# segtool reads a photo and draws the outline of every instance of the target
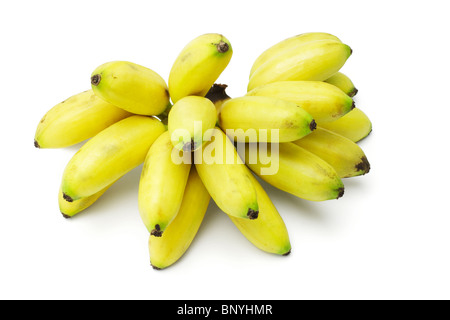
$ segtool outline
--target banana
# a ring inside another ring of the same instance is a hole
[[[226,92],[226,88],[229,87],[225,84],[219,84],[215,83],[213,85],[205,96],[205,98],[209,99],[214,105],[216,109],[217,116],[217,120],[218,119],[224,103],[228,100],[232,98],[228,96]],[[218,125],[218,120],[216,124]]]
[[[214,128],[213,133],[212,140],[204,145],[203,148],[194,152],[194,162],[199,175],[209,193],[219,208],[227,214],[238,218],[257,219],[259,211],[256,192],[249,176],[251,173],[242,161],[237,152],[233,144],[227,136],[218,128]]]
[[[353,97],[357,94],[358,90],[355,86],[351,79],[348,76],[341,72],[338,72],[329,78],[324,81],[337,87],[346,93],[349,97]]]
[[[165,131],[164,125],[158,120],[154,118],[145,116],[133,115],[120,121],[103,130],[83,145],[77,153],[72,158],[67,165],[64,171],[61,186],[64,199],[69,202],[93,195],[106,187],[143,162],[150,147],[157,137]]]
[[[92,195],[69,202],[64,199],[64,195],[60,187],[58,197],[58,202],[60,210],[64,218],[70,218],[91,206],[94,203],[111,187],[113,183],[100,191]]]
[[[61,148],[71,146],[90,138],[94,136],[98,133],[112,124],[131,115],[131,113],[110,104],[97,97],[91,89],[74,95],[51,108],[43,117],[37,127],[34,140],[35,147],[40,148]]]
[[[233,51],[229,40],[220,34],[214,33],[210,33],[199,36],[188,43],[182,50],[176,59],[170,71],[168,84],[171,99],[173,103],[186,96],[194,95],[197,96],[205,96],[209,89],[227,66],[231,58]]]
[[[351,48],[347,45],[333,40],[319,40],[307,43],[282,53],[260,66],[253,74],[248,83],[247,92],[259,86],[270,83],[279,81],[312,80],[322,81],[327,79],[340,70],[350,56],[352,52]]]
[[[211,137],[210,134],[215,126],[217,121],[216,109],[213,103],[207,98],[196,96],[187,96],[177,101],[170,110],[168,117],[168,129],[173,144],[177,149],[186,151],[187,152],[196,150],[202,146],[205,141],[209,141]]]
[[[150,257],[150,263],[154,269],[163,269],[172,265],[182,257],[191,244],[199,229],[208,207],[211,198],[208,192],[204,186],[194,166],[193,165],[190,172],[180,208],[177,215],[167,228],[161,237],[149,236],[148,246]]]
[[[243,142],[285,142],[297,140],[311,133],[316,127],[316,122],[310,114],[293,102],[271,97],[257,96],[245,96],[231,99],[230,99],[223,104],[222,109],[219,115],[219,125],[229,136],[233,136],[236,141]]]
[[[331,34],[320,32],[312,32],[308,33],[305,33],[294,36],[277,43],[264,51],[263,53],[259,55],[253,64],[250,73],[250,78],[257,69],[262,65],[268,61],[272,59],[278,55],[300,45],[310,42],[320,40],[333,40],[339,42],[341,42],[339,38]]]
[[[340,198],[344,193],[344,186],[336,171],[331,165],[312,153],[291,142],[285,143],[273,144],[264,151],[261,144],[245,144],[245,148],[237,148],[239,153],[249,168],[264,181],[279,189],[292,194],[300,198],[312,201],[321,201]]]
[[[166,131],[152,144],[145,159],[140,180],[138,197],[139,211],[143,222],[152,236],[160,237],[177,214],[181,204],[186,184],[191,166],[189,163],[174,163],[173,152],[180,153],[173,146],[171,141],[169,132]]]
[[[318,124],[325,122],[333,121],[341,117],[346,114],[355,107],[353,99],[347,95],[341,90],[333,85],[319,81],[279,81],[258,87],[245,94],[248,96],[264,96],[277,98],[293,102],[298,105],[312,116]]]
[[[366,156],[362,149],[355,143],[349,139],[333,132],[322,128],[318,128],[308,136],[293,142],[297,145],[313,153],[330,164],[336,171],[340,178],[345,178],[363,175],[369,172],[370,169],[370,165]]]
[[[327,129],[343,136],[353,141],[353,142],[357,142],[361,140],[370,134],[372,130],[372,124],[369,118],[360,108],[355,108],[344,116],[332,122],[322,123],[319,125],[323,128]]]
[[[291,246],[288,232],[285,223],[267,194],[261,185],[253,175],[249,176],[256,190],[260,214],[257,220],[249,220],[228,216],[231,220],[245,237],[258,248],[266,252],[282,255],[288,255],[291,250]]]
[[[116,106],[135,114],[146,115],[158,115],[165,111],[166,108],[170,106],[169,93],[167,85],[164,79],[156,72],[143,66],[127,61],[112,61],[99,66],[93,72],[91,76],[91,86],[96,95],[102,99]]]

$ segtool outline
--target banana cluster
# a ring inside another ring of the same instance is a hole
[[[114,61],[103,64],[94,70],[90,77],[91,89],[74,95],[50,109],[38,124],[33,144],[38,148],[62,148],[86,141],[66,165],[58,190],[58,200],[61,213],[67,218],[73,217],[93,204],[116,182],[131,170],[142,165],[138,196],[139,214],[147,231],[150,262],[154,269],[168,268],[184,255],[198,231],[212,199],[248,240],[261,250],[278,255],[288,255],[291,250],[289,235],[283,219],[259,182],[258,178],[286,192],[306,200],[319,201],[338,199],[344,195],[343,179],[369,173],[370,166],[367,157],[357,143],[372,131],[371,122],[361,109],[355,107],[353,98],[357,91],[352,81],[339,71],[353,51],[335,36],[327,33],[306,33],[283,40],[263,52],[255,61],[251,69],[247,90],[245,96],[230,98],[225,91],[228,85],[215,83],[229,63],[233,53],[230,41],[221,34],[211,33],[196,37],[182,49],[172,66],[167,82],[155,71],[129,61]]]

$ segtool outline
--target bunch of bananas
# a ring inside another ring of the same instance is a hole
[[[356,108],[352,97],[358,92],[350,79],[339,71],[353,51],[335,36],[325,33],[306,33],[283,40],[263,52],[252,65],[246,95],[232,99],[225,91],[228,85],[216,84],[217,79],[230,62],[233,51],[229,40],[220,34],[210,33],[195,38],[184,47],[172,66],[167,83],[159,74],[143,66],[125,61],[108,62],[95,69],[91,75],[91,89],[73,96],[50,109],[38,124],[33,145],[38,148],[62,148],[88,140],[70,160],[63,174],[58,197],[60,210],[65,218],[72,217],[92,205],[119,179],[134,168],[142,164],[138,198],[139,212],[148,233],[150,263],[156,269],[166,268],[180,259],[189,247],[201,225],[211,198],[250,242],[260,249],[270,253],[286,255],[292,251],[287,229],[278,211],[255,176],[286,192],[310,201],[321,201],[340,198],[344,192],[343,178],[359,176],[369,172],[370,165],[363,151],[356,143],[371,132],[371,122],[361,109]]]

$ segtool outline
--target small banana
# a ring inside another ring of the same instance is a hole
[[[240,218],[257,219],[259,211],[256,192],[249,176],[251,173],[242,161],[237,152],[233,144],[227,136],[218,128],[214,128],[213,133],[212,140],[204,145],[203,148],[194,152],[194,160],[197,171],[209,193],[219,208],[227,214]]]
[[[291,250],[291,245],[287,229],[285,223],[267,194],[261,185],[253,175],[249,175],[256,190],[260,214],[257,220],[252,220],[237,218],[232,216],[228,216],[245,237],[258,248],[266,252],[282,255],[288,255]]]
[[[273,144],[264,151],[261,144],[245,144],[245,148],[236,148],[243,159],[245,155],[245,162],[252,171],[263,180],[277,188],[301,198],[312,201],[321,201],[340,198],[344,193],[344,184],[333,167],[322,159],[310,152],[291,142],[285,143]]]
[[[112,124],[131,115],[131,113],[110,104],[97,97],[91,89],[72,96],[50,109],[41,120],[37,127],[34,140],[35,147],[40,148],[61,148],[71,146],[90,138],[94,136],[98,133]]]
[[[233,51],[229,40],[220,34],[214,33],[208,33],[200,36],[194,39],[184,47],[176,59],[170,71],[168,84],[171,99],[173,103],[186,96],[194,95],[197,96],[205,96],[209,89],[227,66],[231,58]]]
[[[351,79],[348,76],[341,72],[338,72],[324,81],[337,87],[346,93],[349,97],[353,97],[357,94],[358,90],[355,86]]]
[[[211,138],[210,134],[215,126],[217,121],[216,109],[213,103],[207,98],[196,96],[187,96],[177,101],[170,110],[168,117],[168,130],[173,144],[177,149],[186,151],[187,152],[196,150],[202,146],[205,141],[209,141]]]
[[[229,136],[233,135],[235,140],[242,142],[285,142],[297,140],[311,133],[316,127],[316,122],[310,114],[293,102],[271,97],[257,96],[245,96],[231,99],[230,99],[223,104],[222,109],[219,115],[219,125]]]
[[[320,124],[320,126],[343,136],[353,141],[353,142],[357,142],[361,140],[370,134],[372,130],[372,124],[368,116],[359,108],[355,108],[344,116],[340,118],[335,121]]]
[[[319,81],[279,81],[258,87],[245,94],[248,96],[264,96],[277,98],[293,102],[310,114],[318,124],[325,122],[333,121],[346,114],[355,107],[354,101],[341,90],[333,85]]]
[[[177,215],[164,232],[161,237],[149,236],[148,244],[151,264],[154,269],[163,269],[172,265],[182,257],[191,244],[199,229],[208,207],[211,198],[208,192],[204,186],[194,166],[193,165],[190,172],[184,193],[181,205]]]
[[[350,56],[352,52],[351,48],[347,45],[333,40],[316,40],[318,41],[309,42],[280,54],[265,63],[254,72],[248,83],[247,92],[259,86],[270,83],[280,81],[287,81],[310,80],[322,81],[327,79],[340,70]]]
[[[102,99],[116,106],[135,114],[146,115],[158,115],[165,111],[170,105],[169,94],[168,87],[164,79],[156,72],[143,66],[127,61],[112,61],[99,66],[93,72],[91,76],[91,86],[96,95]]]
[[[345,178],[363,175],[369,172],[370,168],[370,165],[366,156],[362,149],[355,143],[349,139],[333,132],[322,128],[318,128],[308,136],[293,142],[297,145],[313,153],[330,164],[336,171],[341,178]]]
[[[64,199],[69,202],[93,195],[106,187],[143,162],[148,151],[153,142],[165,131],[164,125],[158,120],[152,117],[134,115],[120,121],[103,130],[83,145],[77,153],[72,158],[67,165],[63,174],[62,182],[61,186]]]
[[[300,45],[310,42],[320,40],[333,40],[339,42],[341,42],[339,38],[333,35],[328,33],[318,32],[311,32],[309,33],[305,33],[294,36],[277,43],[264,51],[262,54],[260,54],[253,64],[250,73],[250,78],[257,69],[262,65],[280,54]]]
[[[160,237],[177,214],[181,204],[191,165],[183,162],[178,163],[174,162],[173,152],[179,153],[178,149],[175,151],[171,141],[169,132],[166,131],[152,144],[145,159],[139,185],[138,201],[141,218],[151,235]]]

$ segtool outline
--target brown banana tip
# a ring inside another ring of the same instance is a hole
[[[217,45],[217,49],[219,53],[224,53],[228,51],[229,50],[229,46],[226,42],[222,41],[220,41]]]
[[[230,98],[226,93],[226,91],[225,91],[228,86],[225,84],[213,84],[213,85],[205,96],[205,98],[209,99],[211,102],[215,103],[219,101],[230,99]]]
[[[91,79],[91,84],[95,86],[99,86],[97,85],[99,84],[101,80],[101,76],[100,74],[96,74],[92,76]]]
[[[184,144],[183,147],[183,151],[186,152],[194,152],[196,150],[197,146],[197,145],[194,141],[192,138],[190,142]]]
[[[342,187],[338,189],[338,195],[336,199],[337,199],[341,198],[344,194],[344,187]]]
[[[250,208],[249,208],[247,213],[247,217],[251,220],[257,219],[259,214],[259,212],[257,209],[256,211]]]
[[[364,156],[361,158],[361,162],[360,162],[355,166],[357,171],[362,171],[364,175],[370,171],[370,164],[366,156]]]
[[[281,255],[284,256],[288,256],[291,252],[291,248],[289,251]]]
[[[355,101],[352,100],[352,101],[351,109],[349,110],[353,110],[355,107]]]
[[[67,219],[68,219],[72,217],[68,215],[62,212],[61,211],[62,216]]]
[[[69,196],[67,194],[63,193],[63,199],[67,201],[68,202],[73,202],[73,199]]]
[[[357,88],[353,88],[353,89],[349,94],[350,97],[354,97],[358,92],[358,89]]]
[[[309,126],[311,131],[314,131],[316,129],[317,125],[317,124],[314,119],[313,119],[310,124],[310,126]]]
[[[162,270],[162,268],[160,268],[152,264],[150,264],[153,269],[156,270]]]
[[[151,231],[150,235],[157,237],[161,237],[163,232],[164,231],[161,231],[159,224],[156,224],[154,229]]]
[[[34,145],[36,148],[40,148],[40,147],[39,143],[35,140],[34,141]]]

